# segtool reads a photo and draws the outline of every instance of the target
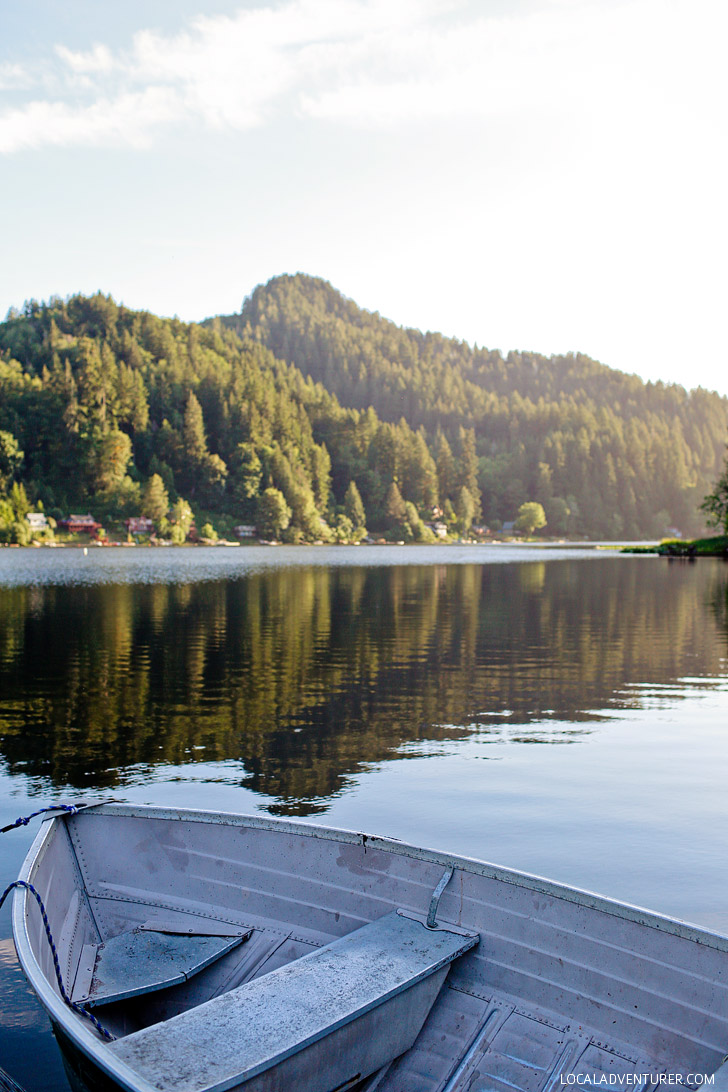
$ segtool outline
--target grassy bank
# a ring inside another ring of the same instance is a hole
[[[646,554],[656,554],[664,556],[691,557],[703,556],[724,557],[728,558],[728,534],[695,540],[666,539],[654,546],[646,546],[624,547],[621,552],[625,553]]]

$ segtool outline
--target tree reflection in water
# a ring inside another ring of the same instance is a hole
[[[268,570],[235,580],[189,584],[64,586],[0,588],[0,751],[10,770],[37,780],[39,791],[49,784],[105,788],[129,783],[151,766],[234,759],[242,763],[241,784],[276,799],[275,812],[304,815],[321,808],[363,766],[407,754],[408,745],[488,733],[517,742],[574,743],[595,722],[618,709],[640,707],[643,687],[703,676],[707,682],[725,672],[727,567],[707,561],[694,566],[668,566],[658,560],[617,558],[598,562],[561,561],[524,564]]]

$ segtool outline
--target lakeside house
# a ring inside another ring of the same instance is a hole
[[[151,518],[142,516],[128,518],[124,522],[128,533],[134,535],[151,534],[154,530],[154,522]]]
[[[80,514],[72,514],[67,517],[59,521],[59,526],[71,533],[87,533],[93,536],[100,530],[101,526],[90,514],[78,515]]]
[[[256,537],[256,529],[255,525],[240,524],[234,527],[233,532],[238,539],[247,538],[252,538]]]
[[[447,538],[448,532],[447,526],[444,522],[438,521],[434,521],[425,524],[438,538],[443,539]]]
[[[41,512],[31,512],[26,514],[26,519],[30,526],[32,532],[39,532],[49,530],[49,525],[45,514]]]

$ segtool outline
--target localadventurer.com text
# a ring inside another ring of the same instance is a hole
[[[703,1085],[708,1086],[713,1085],[715,1074],[691,1073],[685,1076],[681,1074],[637,1073],[620,1074],[616,1073],[594,1075],[573,1073],[568,1075],[560,1074],[560,1085],[565,1086],[581,1086],[585,1087],[600,1086],[646,1086],[674,1085],[689,1088],[693,1088]]]

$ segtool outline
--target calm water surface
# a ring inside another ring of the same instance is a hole
[[[286,815],[387,835],[503,863],[728,931],[728,565],[707,559],[693,564],[583,550],[453,546],[436,548],[115,550],[0,550],[0,826],[51,801],[106,798]],[[0,915],[0,1064],[32,1092],[67,1089],[47,1021],[30,994],[14,957],[7,904]],[[37,826],[0,837],[0,888],[15,877]]]

